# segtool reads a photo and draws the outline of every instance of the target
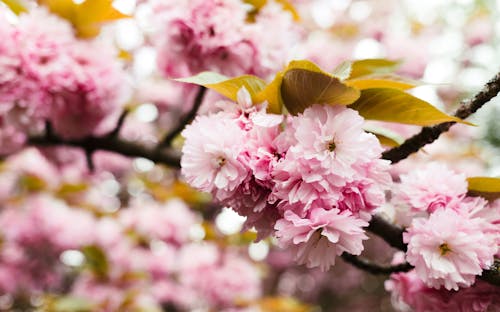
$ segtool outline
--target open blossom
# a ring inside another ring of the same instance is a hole
[[[362,127],[364,120],[356,111],[341,106],[321,105],[315,105],[305,110],[303,114],[291,118],[284,132],[277,138],[279,149],[285,156],[276,164],[273,174],[275,182],[273,190],[273,197],[282,200],[278,206],[285,210],[298,206],[302,207],[302,215],[315,204],[343,209],[348,209],[357,214],[361,212],[369,212],[385,202],[384,190],[391,182],[386,161],[378,159],[382,150],[379,142],[374,136],[363,131]]]
[[[397,311],[434,312],[450,311],[467,312],[479,312],[498,311],[500,307],[500,293],[498,290],[498,286],[492,285],[482,281],[478,281],[470,287],[462,289],[459,291],[449,291],[442,289],[429,288],[421,281],[414,270],[409,272],[393,274],[385,283],[385,289],[391,293],[392,303]]]
[[[0,63],[0,110],[3,114],[4,121],[23,131],[40,131],[44,124],[43,120],[49,120],[58,134],[66,138],[78,138],[90,135],[102,135],[113,129],[128,94],[128,88],[124,73],[109,46],[103,45],[93,41],[80,41],[75,38],[70,24],[43,9],[35,9],[20,16],[18,25],[2,28],[6,38],[0,45],[1,58]]]
[[[449,290],[456,290],[460,287],[468,287],[474,283],[476,275],[480,275],[483,270],[493,263],[493,257],[498,252],[497,238],[486,230],[492,226],[482,218],[474,218],[451,209],[439,209],[430,215],[429,219],[421,218],[416,218],[403,236],[404,242],[408,244],[407,261],[414,266],[417,274],[429,287],[439,288],[442,286]]]
[[[255,74],[264,77],[277,70],[288,60],[288,52],[299,38],[299,28],[295,26],[290,13],[284,10],[280,4],[272,2],[264,6],[256,17],[255,22],[248,22],[248,6],[241,0],[193,0],[179,3],[178,1],[152,1],[155,9],[155,21],[159,30],[154,39],[154,43],[158,50],[158,65],[163,74],[174,77],[187,76],[206,70],[216,71],[231,76],[246,74]]]
[[[248,170],[244,164],[240,159],[240,154],[244,147],[244,140],[245,134],[234,121],[223,117],[222,115],[217,114],[215,115],[197,117],[194,122],[185,129],[182,133],[186,140],[182,150],[183,156],[181,160],[182,174],[191,185],[203,191],[215,193],[224,199],[230,195],[246,178],[248,174]]]
[[[394,201],[403,205],[409,206],[410,212],[414,214],[424,212],[431,213],[440,208],[443,208],[453,200],[462,198],[467,192],[467,182],[464,174],[455,173],[444,165],[436,162],[433,162],[423,167],[401,176],[401,183],[399,184],[394,196]]]
[[[302,218],[291,211],[285,211],[283,219],[278,220],[275,227],[279,244],[283,247],[290,247],[294,251],[296,259],[299,264],[306,264],[308,268],[319,267],[325,272],[330,266],[335,265],[335,257],[345,252],[358,255],[362,252],[363,248],[362,241],[368,239],[362,228],[368,225],[367,222],[355,217],[348,211],[340,211],[337,209],[326,210],[322,208],[316,208],[312,210],[307,218]]]

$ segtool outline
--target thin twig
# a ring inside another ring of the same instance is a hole
[[[102,150],[109,151],[132,157],[143,157],[155,162],[176,168],[180,168],[180,156],[171,150],[165,150],[161,151],[155,148],[151,148],[138,144],[134,142],[126,141],[120,139],[107,136],[101,137],[88,137],[83,139],[67,140],[54,135],[49,137],[45,136],[34,136],[29,138],[28,144],[39,146],[54,146],[61,145],[79,147],[84,149],[93,151],[98,150]]]
[[[118,137],[119,134],[123,126],[125,120],[129,112],[128,110],[124,110],[118,119],[116,127],[107,135],[110,137]]]
[[[382,158],[389,160],[393,163],[396,163],[406,158],[419,150],[424,146],[433,142],[443,133],[449,130],[451,126],[455,124],[455,122],[445,122],[432,127],[424,127],[421,132],[408,139],[401,145],[386,151],[382,154]],[[462,102],[460,106],[453,116],[463,119],[468,117],[497,95],[500,91],[500,73],[499,73],[485,85],[481,91],[476,94],[473,98]]]
[[[204,96],[206,92],[206,87],[200,86],[196,95],[193,105],[191,109],[184,117],[175,128],[168,133],[158,146],[159,147],[165,147],[170,146],[171,143],[176,136],[181,133],[184,128],[193,121],[203,101]]]
[[[413,266],[408,263],[406,263],[390,266],[385,266],[374,263],[364,258],[346,253],[343,253],[341,256],[343,260],[351,264],[356,267],[372,274],[389,274],[401,272],[407,272],[413,269]]]

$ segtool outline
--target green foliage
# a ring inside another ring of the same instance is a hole
[[[371,89],[362,90],[360,98],[353,104],[349,107],[358,111],[360,115],[366,119],[417,125],[426,126],[450,121],[467,123],[456,117],[450,116],[442,112],[427,102],[413,96],[400,90],[385,88],[375,88]]]
[[[294,115],[301,113],[307,108],[315,104],[348,105],[359,112],[361,116],[367,119],[425,126],[451,121],[469,124],[456,117],[445,114],[429,103],[403,91],[422,84],[418,81],[390,73],[399,66],[399,62],[382,59],[368,59],[342,63],[331,73],[326,72],[310,61],[302,60],[290,62],[285,69],[277,73],[272,81],[268,84],[258,77],[247,75],[234,78],[229,78],[216,73],[204,72],[189,78],[175,79],[178,81],[202,85],[215,91],[235,101],[238,90],[243,86],[248,90],[254,103],[268,102],[269,113],[280,113],[286,111]],[[381,133],[376,133],[385,144],[392,146],[399,144],[395,138]]]
[[[93,272],[97,277],[102,278],[106,278],[107,274],[109,270],[109,264],[105,252],[99,247],[94,245],[90,245],[82,248],[82,252],[86,258],[85,266]]]
[[[490,177],[467,177],[468,185],[469,195],[476,196],[480,196],[485,198],[489,200],[494,200],[500,197],[500,178]]]

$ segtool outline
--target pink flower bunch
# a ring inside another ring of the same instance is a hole
[[[196,222],[195,216],[184,202],[178,199],[173,199],[162,205],[153,201],[149,203],[143,201],[134,203],[129,207],[119,212],[120,223],[126,228],[134,231],[148,240],[153,239],[161,240],[173,245],[178,246],[187,243],[189,236],[189,230]]]
[[[462,209],[442,208],[430,214],[429,218],[415,218],[403,236],[403,241],[409,245],[406,258],[409,263],[415,266],[416,274],[427,286],[437,288],[443,287],[448,290],[471,286],[475,281],[476,275],[481,275],[482,270],[489,267],[493,263],[495,255],[498,251],[499,225],[492,223],[488,220],[472,213],[462,205]]]
[[[128,92],[125,75],[109,47],[93,41],[80,41],[75,38],[70,24],[42,9],[35,9],[29,13],[21,15],[17,25],[13,26],[0,19],[1,34],[4,39],[0,45],[0,108],[3,115],[3,123],[13,126],[24,131],[40,131],[46,119],[50,121],[57,133],[66,138],[78,138],[88,135],[101,135],[112,130],[120,113]]]
[[[71,209],[66,204],[47,195],[38,195],[26,199],[21,205],[10,205],[2,209],[0,216],[0,224],[2,239],[2,249],[0,253],[0,292],[15,293],[25,291],[31,292],[55,290],[61,287],[64,268],[59,259],[60,254],[66,249],[77,249],[89,244],[92,240],[93,229],[95,222],[91,214],[82,210]]]
[[[422,167],[400,176],[400,183],[396,184],[392,202],[396,205],[399,223],[407,223],[412,217],[419,216],[426,216],[440,208],[444,208],[452,202],[460,202],[465,196],[467,192],[467,182],[464,174],[454,172],[441,163],[432,162]]]
[[[295,26],[291,15],[278,4],[273,2],[265,6],[257,16],[255,22],[248,22],[249,6],[240,0],[194,0],[180,3],[176,1],[158,1],[153,3],[158,25],[160,29],[155,39],[155,44],[158,49],[158,61],[160,69],[165,76],[184,77],[206,70],[211,70],[231,76],[241,75],[245,73],[266,76],[280,68],[287,60],[287,53],[296,41],[299,35],[299,28]]]
[[[363,249],[362,240],[367,239],[362,227],[367,226],[374,209],[385,203],[385,190],[391,182],[387,162],[379,159],[382,149],[377,139],[362,130],[363,119],[353,110],[341,106],[315,105],[296,117],[290,117],[282,131],[282,117],[265,113],[265,106],[252,106],[249,94],[245,89],[241,89],[238,98],[239,108],[199,117],[182,133],[186,139],[181,160],[182,174],[193,187],[212,194],[218,202],[231,207],[241,215],[247,217],[246,228],[256,227],[259,239],[274,233],[283,247],[294,246],[299,263],[304,263],[311,267],[318,266],[325,270],[334,263],[335,256],[345,252],[360,254]]]
[[[450,311],[469,312],[478,312],[497,311],[500,306],[500,294],[498,291],[498,287],[478,280],[473,286],[457,291],[449,291],[442,289],[429,288],[421,281],[414,270],[406,273],[402,273],[392,274],[390,279],[385,282],[385,289],[391,293],[393,306],[399,311],[432,312]]]

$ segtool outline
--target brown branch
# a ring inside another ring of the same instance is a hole
[[[193,105],[191,109],[184,117],[175,128],[168,133],[158,146],[159,147],[165,147],[170,146],[171,143],[176,136],[181,133],[184,128],[193,121],[202,103],[207,89],[202,86],[200,86],[196,95]]]
[[[406,158],[419,150],[424,146],[433,142],[443,133],[449,130],[450,128],[456,122],[445,122],[432,127],[424,127],[421,132],[408,139],[401,145],[386,151],[382,154],[382,158],[389,160],[393,163],[396,163]],[[476,94],[473,98],[462,102],[460,106],[453,116],[463,119],[468,117],[497,95],[500,91],[500,73],[499,73],[485,85],[481,91]]]
[[[34,136],[29,138],[28,144],[38,146],[55,146],[59,145],[68,146],[79,147],[86,151],[91,151],[100,150],[109,151],[132,157],[144,157],[156,163],[160,163],[175,168],[180,168],[180,156],[170,150],[166,150],[162,151],[155,148],[150,148],[134,142],[127,141],[114,137],[109,136],[99,137],[89,137],[81,139],[67,140],[52,134],[45,136]]]
[[[389,274],[401,272],[407,272],[413,269],[413,266],[405,262],[405,263],[392,266],[385,266],[374,263],[366,259],[352,255],[344,252],[341,256],[343,260],[351,264],[356,267],[372,274]]]

